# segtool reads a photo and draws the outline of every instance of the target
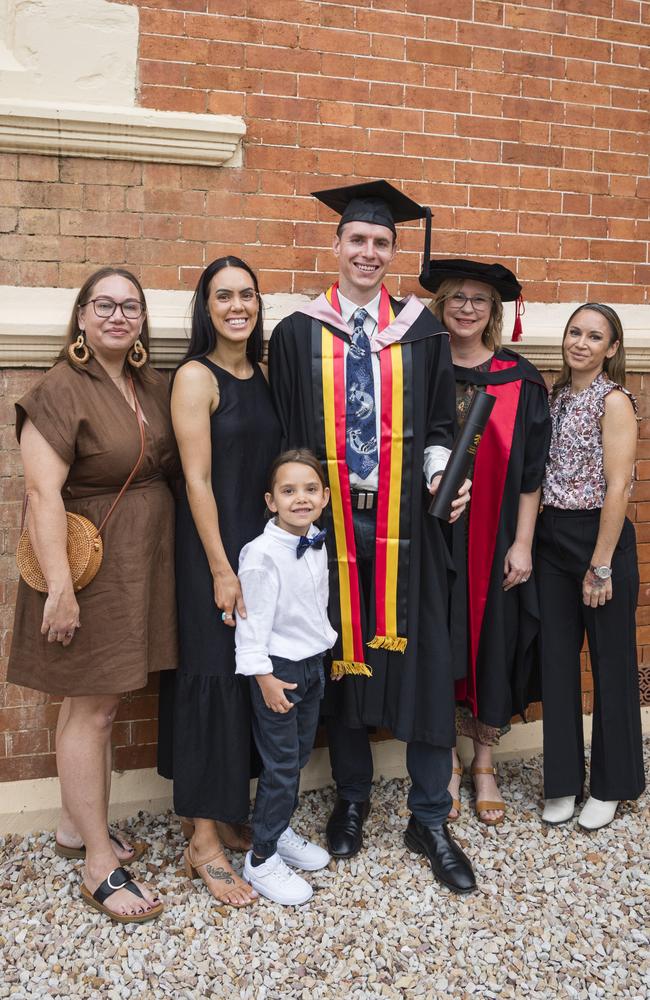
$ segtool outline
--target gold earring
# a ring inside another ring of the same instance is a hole
[[[85,337],[83,333],[80,333],[75,342],[70,344],[68,348],[68,355],[73,362],[77,362],[84,365],[88,362],[91,356],[91,353],[87,345]]]
[[[137,369],[141,368],[148,361],[148,354],[140,339],[137,339],[128,353],[127,356],[128,363],[133,367]]]

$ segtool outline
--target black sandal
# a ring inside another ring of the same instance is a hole
[[[84,845],[78,848],[64,845],[56,840],[54,850],[56,855],[69,860],[85,859],[86,855],[86,849]],[[132,846],[133,854],[127,859],[122,859],[126,862],[132,863],[140,859],[146,850],[146,844],[138,842]],[[124,851],[126,847],[124,840],[109,830],[109,839],[119,847]]]
[[[112,871],[93,893],[82,883],[81,888],[81,895],[85,903],[114,920],[121,923],[143,923],[154,919],[161,915],[165,906],[160,902],[146,912],[138,914],[121,914],[114,911],[104,905],[105,901],[117,891],[123,888],[129,891],[147,903],[146,899],[128,871],[121,866]]]

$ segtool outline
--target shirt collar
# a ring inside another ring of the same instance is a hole
[[[345,322],[349,324],[354,313],[360,308],[364,308],[376,325],[378,325],[379,313],[379,308],[381,293],[381,289],[369,303],[362,307],[343,296],[339,289],[338,294],[338,298],[341,311],[341,315]]]
[[[292,548],[295,551],[300,536],[294,534],[283,529],[278,526],[273,518],[267,522],[263,533],[288,548]],[[319,529],[312,524],[306,534],[306,537],[310,538],[317,533]]]

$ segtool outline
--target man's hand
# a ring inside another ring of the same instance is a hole
[[[285,689],[292,690],[296,688],[298,684],[284,682],[270,673],[271,674],[257,675],[256,680],[260,687],[266,706],[271,710],[277,713],[286,713],[294,707],[292,703],[287,699],[284,693]]]
[[[466,479],[459,490],[456,499],[452,502],[449,523],[452,524],[461,517],[470,500],[471,480]],[[435,496],[439,487],[442,472],[435,473],[428,488],[431,495]]]

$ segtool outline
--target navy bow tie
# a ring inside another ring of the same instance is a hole
[[[323,529],[311,538],[304,536],[300,537],[297,545],[296,554],[299,560],[309,548],[321,549],[324,543],[326,536],[326,529]]]

